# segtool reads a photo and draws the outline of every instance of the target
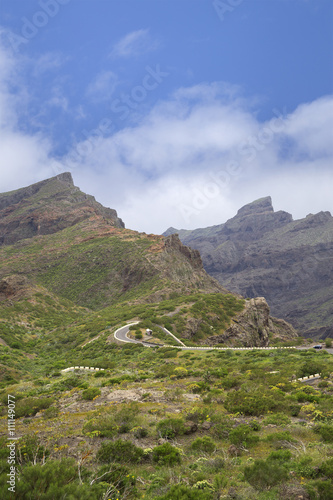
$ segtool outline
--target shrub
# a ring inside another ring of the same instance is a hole
[[[185,368],[180,366],[180,367],[175,368],[174,372],[174,376],[175,374],[177,378],[182,378],[187,377],[188,373],[188,370]]]
[[[199,437],[194,440],[191,444],[191,448],[196,451],[209,453],[213,453],[216,449],[216,445],[214,441],[208,436],[201,437]]]
[[[126,433],[130,431],[136,424],[136,418],[139,412],[139,407],[137,403],[130,403],[132,404],[127,404],[120,408],[114,416],[114,421],[119,427],[119,433]]]
[[[289,431],[283,431],[279,432],[276,432],[271,434],[266,437],[266,441],[270,442],[274,442],[276,443],[280,441],[296,442],[295,441],[295,439],[293,439]]]
[[[170,466],[182,463],[181,462],[181,454],[179,449],[173,446],[169,443],[164,443],[163,445],[157,446],[153,449],[152,457],[154,462],[160,465],[168,465]]]
[[[103,442],[97,453],[96,458],[101,462],[111,463],[112,462],[118,462],[139,463],[143,455],[143,450],[132,443],[132,442],[119,439],[113,442]]]
[[[325,424],[324,424],[320,426],[319,427],[317,431],[321,436],[324,442],[333,442],[333,425]]]
[[[211,500],[211,492],[203,491],[205,490],[192,489],[184,485],[175,485],[171,487],[168,493],[162,496],[155,497],[156,500]]]
[[[54,385],[54,389],[63,390],[69,390],[73,388],[78,387],[81,381],[80,377],[76,375],[70,375],[69,377],[65,378]]]
[[[29,465],[23,468],[20,474],[20,481],[17,481],[15,487],[15,498],[26,499],[53,499],[78,498],[81,500],[98,500],[105,494],[105,483],[89,485],[85,484],[79,484],[77,472],[77,465],[74,459],[64,459],[60,461],[56,460],[48,461],[44,464]],[[8,500],[13,498],[12,494],[8,491],[7,476],[3,473],[0,478],[0,488],[2,492],[2,499]]]
[[[285,467],[281,466],[270,460],[256,460],[252,466],[246,466],[244,470],[244,477],[247,482],[253,487],[258,490],[265,490],[270,488],[276,485],[281,482],[286,482],[288,479],[288,473]]]
[[[228,411],[232,413],[241,413],[245,415],[256,416],[260,416],[270,410],[274,410],[278,406],[280,406],[281,399],[276,395],[271,395],[256,391],[248,392],[244,390],[240,389],[241,390],[229,392],[225,402],[225,406]]]
[[[241,424],[229,432],[229,439],[231,443],[237,446],[241,445],[247,447],[251,446],[259,441],[259,437],[252,434],[252,430],[251,427],[245,424]]]
[[[33,416],[41,410],[49,408],[54,402],[54,398],[39,398],[29,397],[21,400],[17,402],[15,410],[15,414],[17,418]]]
[[[272,424],[281,426],[283,425],[287,425],[291,423],[291,421],[289,417],[287,415],[279,413],[275,413],[277,414],[273,414],[266,417],[263,422],[264,425]]]
[[[260,431],[261,427],[260,423],[258,421],[254,420],[253,420],[251,421],[250,421],[249,425],[253,431]]]
[[[311,500],[313,499],[324,500],[333,500],[333,496],[332,481],[327,481],[318,480],[314,481],[311,481],[311,483],[307,485],[307,489],[309,492],[311,496]]]
[[[167,418],[160,421],[157,425],[157,430],[160,436],[167,439],[173,439],[175,436],[184,434],[185,430],[184,421],[182,418]]]
[[[316,469],[310,465],[313,461],[311,457],[307,456],[305,456],[300,459],[298,463],[293,467],[296,473],[299,477],[304,477],[309,479],[314,478],[318,475],[318,471],[317,467]]]
[[[94,418],[85,423],[83,427],[83,434],[87,435],[91,434],[93,435],[97,435],[101,437],[106,437],[111,438],[117,435],[119,428],[115,423],[113,416],[107,415],[102,415],[97,418]]]
[[[267,459],[267,460],[277,462],[283,464],[283,463],[288,461],[291,459],[292,455],[291,451],[287,449],[281,449],[279,450],[278,450],[271,452]]]
[[[138,439],[146,437],[148,435],[148,431],[146,428],[139,426],[138,426],[131,429],[131,433]]]
[[[41,445],[39,438],[34,434],[32,435],[27,435],[20,439],[18,443],[17,449],[17,453],[20,461],[23,464],[29,463],[33,464],[43,460],[43,458],[48,457],[49,453],[48,449]]]
[[[321,464],[320,468],[320,472],[325,476],[331,479],[333,479],[333,458],[331,458]]]
[[[101,395],[101,392],[99,388],[95,387],[90,387],[92,388],[85,389],[82,394],[82,398],[85,400],[92,400],[97,397]]]

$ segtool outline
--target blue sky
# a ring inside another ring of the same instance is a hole
[[[105,205],[115,208],[129,228],[158,233],[170,226],[191,228],[217,224],[232,216],[243,205],[259,197],[271,195],[275,209],[288,210],[296,219],[321,210],[333,210],[332,184],[333,76],[333,4],[330,0],[0,0],[0,151],[1,157],[0,192],[20,187],[67,170],[72,171],[75,183]]]

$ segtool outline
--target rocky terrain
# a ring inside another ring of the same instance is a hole
[[[302,336],[317,338],[333,337],[333,218],[329,212],[321,212],[315,215],[309,214],[306,218],[294,221],[289,213],[282,211],[274,212],[270,196],[253,202],[240,209],[235,217],[223,224],[202,229],[190,230],[177,230],[171,227],[163,234],[168,235],[177,233],[184,244],[200,251],[206,271],[228,289],[249,298],[264,296],[271,308],[273,314],[290,322]]]
[[[210,315],[209,304],[202,303],[205,310],[203,320],[191,316],[191,311],[181,313],[178,319],[179,334],[184,337],[196,341],[196,335],[203,343],[210,332],[209,325],[214,318],[216,324],[215,335],[222,335],[226,328],[225,340],[232,343],[233,339],[242,345],[265,346],[274,337],[284,340],[295,338],[296,333],[288,324],[282,323],[276,329],[266,302],[262,299],[247,302],[243,313],[244,306],[239,296],[235,296],[205,272],[199,252],[184,245],[176,234],[165,236],[149,235],[126,229],[114,210],[102,206],[92,197],[83,193],[74,184],[70,173],[65,173],[17,191],[0,195],[0,305],[8,311],[3,313],[20,329],[25,329],[30,332],[26,337],[30,339],[31,330],[48,331],[38,316],[51,316],[44,324],[54,328],[59,324],[61,314],[71,322],[76,314],[82,315],[83,307],[87,311],[100,311],[115,304],[119,307],[140,304],[157,304],[164,300],[178,298],[176,306],[180,309],[188,296],[192,295],[200,302],[199,294],[221,294],[216,298],[218,315]],[[10,345],[10,325],[2,338]],[[20,345],[21,339],[19,334],[13,344]],[[8,307],[13,309],[14,316],[10,316]],[[199,312],[194,310],[194,316]]]

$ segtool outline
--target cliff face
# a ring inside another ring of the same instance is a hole
[[[322,338],[333,335],[332,317],[333,313],[333,218],[329,212],[321,212],[315,215],[310,214],[304,219],[293,221],[292,216],[284,211],[274,212],[271,199],[267,197],[256,201],[240,209],[235,217],[220,225],[191,231],[170,229],[166,233],[178,232],[180,238],[183,243],[200,251],[206,271],[228,289],[247,297],[264,296],[270,305],[272,313],[289,321],[304,336]]]
[[[265,298],[261,297],[245,300],[245,309],[232,322],[229,328],[225,331],[223,335],[214,336],[208,338],[208,342],[212,345],[231,341],[236,342],[245,347],[249,347],[253,346],[260,347],[265,347],[269,346],[271,336],[278,338],[282,341],[294,339],[298,337],[296,330],[289,324],[285,321],[270,316],[270,310]]]
[[[0,194],[0,245],[8,245],[20,240],[40,235],[45,235],[54,233],[76,224],[95,215],[104,217],[113,227],[124,227],[123,222],[117,216],[116,211],[102,206],[92,197],[81,192],[79,188],[75,187],[70,173],[63,173],[55,177],[9,193]]]

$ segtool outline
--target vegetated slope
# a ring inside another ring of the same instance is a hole
[[[173,500],[179,498],[190,500],[216,500],[225,497],[249,500],[312,498],[325,500],[331,498],[333,473],[332,447],[333,437],[332,399],[332,357],[327,351],[303,350],[181,352],[173,348],[149,349],[139,345],[118,346],[110,340],[107,344],[101,338],[81,349],[67,349],[67,359],[70,364],[89,367],[97,360],[106,370],[93,373],[81,370],[61,374],[58,361],[51,357],[43,372],[34,372],[34,379],[12,382],[0,394],[1,491],[3,500],[14,498],[8,490],[8,394],[15,403],[15,433],[21,438],[16,441],[16,497],[22,500],[33,498],[75,498],[97,500],[104,498],[121,499]],[[309,385],[298,382],[294,378],[319,372],[322,378]]]
[[[245,302],[231,294],[204,271],[199,252],[184,246],[176,235],[164,236],[149,235],[124,228],[114,210],[106,209],[74,186],[69,174],[64,174],[9,194],[0,195],[5,212],[1,221],[0,272],[0,337],[5,345],[4,365],[17,369],[26,364],[14,360],[13,348],[28,358],[35,357],[38,364],[42,348],[51,356],[58,356],[57,349],[76,348],[93,336],[105,331],[106,325],[117,325],[133,319],[144,319],[148,309],[152,311],[152,321],[160,303],[168,299],[176,300],[174,306],[180,308],[189,301],[206,304],[200,315],[194,308],[174,318],[178,323],[170,324],[177,334],[192,342],[218,343],[265,346],[274,339],[291,340],[297,336],[290,325],[270,318],[268,305],[264,300]],[[34,222],[30,232],[27,213]],[[212,296],[212,300],[202,299],[202,295]],[[145,306],[136,310],[141,303]]]
[[[165,235],[177,233],[183,243],[200,251],[206,271],[232,292],[248,297],[264,296],[269,304],[273,314],[290,322],[304,336],[322,338],[333,336],[332,316],[333,318],[333,218],[329,212],[321,212],[315,215],[310,214],[304,219],[293,221],[292,216],[284,211],[274,212],[270,196],[249,204],[239,210],[237,215],[223,224],[202,229],[190,230],[178,230],[169,228]]]

